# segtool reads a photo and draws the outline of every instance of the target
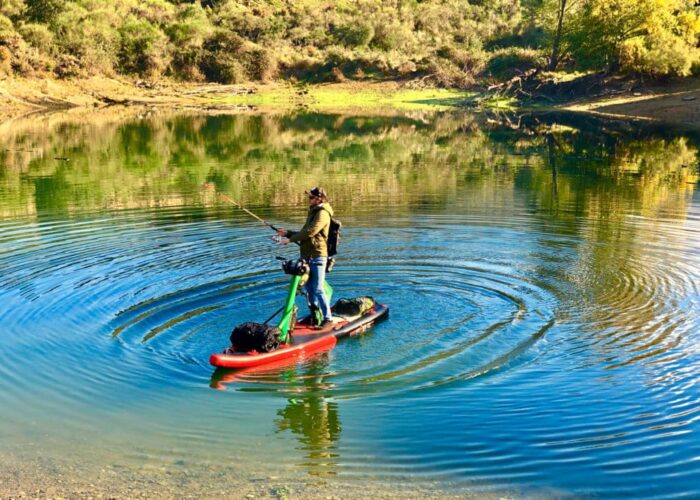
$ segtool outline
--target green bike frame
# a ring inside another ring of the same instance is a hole
[[[280,342],[284,343],[288,343],[289,339],[289,331],[293,329],[295,325],[291,324],[294,311],[296,296],[299,290],[299,285],[303,276],[294,275],[292,277],[281,319],[278,327],[281,331],[279,338]],[[327,299],[330,303],[334,289],[324,279],[324,289]],[[323,320],[322,312],[320,310],[316,310],[315,312],[318,323],[322,322]]]

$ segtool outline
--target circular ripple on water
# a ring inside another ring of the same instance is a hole
[[[490,258],[472,259],[459,256],[460,241],[451,236],[453,227],[446,226],[424,241],[404,229],[384,230],[374,239],[358,237],[357,245],[345,251],[341,263],[328,279],[336,289],[336,297],[370,295],[391,307],[390,320],[381,323],[361,337],[341,342],[325,367],[324,382],[339,397],[354,397],[434,387],[495,373],[531,359],[538,352],[532,348],[554,323],[555,296],[544,283],[537,283],[516,275],[513,268]],[[109,324],[110,335],[130,350],[139,349],[150,352],[157,361],[167,365],[183,363],[205,367],[209,353],[221,350],[226,345],[229,332],[235,324],[245,321],[262,321],[284,298],[287,279],[277,268],[269,249],[260,245],[260,239],[219,234],[219,227],[225,233],[231,231],[213,220],[203,231],[210,240],[228,239],[224,253],[231,261],[242,264],[240,271],[214,281],[204,279],[193,286],[162,286],[163,292],[121,308]],[[212,385],[222,387],[234,379],[251,391],[251,384],[262,390],[286,392],[299,390],[294,383],[286,385],[289,367],[269,369],[263,368],[232,373],[219,371],[212,377]],[[193,256],[187,247],[176,249],[167,247],[170,268],[201,267],[203,255]],[[315,359],[308,359],[295,367],[298,376],[303,377],[307,367],[314,365]],[[433,237],[447,242],[442,250],[436,249]],[[240,234],[256,231],[243,225],[236,230]]]
[[[683,343],[687,343],[694,326],[694,316],[700,291],[697,268],[692,264],[696,258],[687,251],[693,247],[693,232],[673,221],[666,223],[638,218],[637,224],[643,229],[643,240],[638,234],[624,235],[623,239],[635,241],[633,246],[617,242],[603,245],[581,241],[582,257],[567,273],[567,281],[572,282],[572,290],[580,292],[576,300],[567,299],[560,304],[559,315],[568,319],[585,334],[569,339],[562,350],[566,356],[574,357],[591,350],[598,354],[597,362],[609,369],[633,364],[662,363],[677,356]],[[624,230],[634,232],[639,229],[632,226]]]
[[[97,391],[144,377],[162,381],[164,385],[204,379],[204,370],[192,370],[192,365],[206,367],[206,357],[195,349],[187,349],[187,336],[169,336],[182,321],[193,331],[207,318],[206,313],[221,307],[227,298],[226,287],[246,286],[251,277],[263,270],[259,258],[238,259],[237,247],[241,245],[257,255],[267,243],[248,227],[210,217],[200,209],[160,209],[156,215],[145,211],[127,211],[95,217],[48,220],[37,223],[15,224],[2,235],[3,252],[0,261],[3,271],[0,283],[9,307],[3,308],[0,318],[8,327],[4,334],[5,347],[0,354],[0,362],[9,374],[6,384],[13,397],[22,398],[42,387],[54,386],[63,398],[88,401]],[[127,327],[133,319],[128,313],[139,306],[146,320],[138,326],[144,330],[137,333]],[[163,331],[167,340],[161,345],[155,342]],[[241,277],[240,286],[232,276]],[[34,368],[27,374],[26,365]]]
[[[550,327],[553,321],[545,292],[525,282],[471,268],[455,266],[439,266],[423,263],[394,265],[390,262],[365,261],[358,267],[338,270],[332,274],[332,282],[339,294],[354,296],[353,290],[376,297],[391,306],[390,320],[379,324],[362,337],[343,341],[334,354],[325,383],[337,386],[337,392],[348,396],[429,387],[480,376],[497,371],[525,359],[523,355]],[[177,358],[201,364],[208,353],[201,348],[221,349],[233,325],[248,320],[260,320],[283,299],[285,283],[277,270],[266,270],[163,295],[123,310],[112,323],[114,337],[128,344],[138,344],[161,353],[165,359],[177,352]],[[269,383],[279,391],[279,369],[268,370],[264,368],[236,373],[236,380],[262,384]]]
[[[574,254],[580,239],[526,228],[526,218],[474,218],[427,215],[414,218],[408,228],[403,218],[385,220],[383,229],[350,231],[339,266],[329,277],[338,297],[371,295],[391,307],[390,319],[358,338],[344,340],[330,355],[324,369],[324,382],[339,397],[354,397],[442,386],[509,370],[538,356],[538,341],[545,338],[556,319],[577,318],[593,336],[572,339],[563,354],[594,344],[618,352],[621,346],[642,356],[664,339],[674,343],[676,323],[667,320],[660,298],[679,282],[691,286],[675,267],[665,274],[634,260],[602,284],[589,317],[574,309],[581,303],[570,298],[578,286],[589,291],[595,287]],[[223,349],[233,326],[244,321],[263,321],[284,299],[287,280],[273,259],[276,250],[259,227],[240,220],[220,220],[196,208],[159,210],[156,217],[144,211],[122,212],[110,217],[47,221],[35,226],[16,225],[4,233],[10,247],[3,257],[3,287],[21,299],[11,318],[16,328],[48,322],[71,333],[41,336],[42,348],[59,352],[67,340],[75,347],[62,353],[87,372],[95,368],[79,358],[90,349],[90,359],[103,363],[99,377],[126,380],[132,375],[147,373],[167,385],[180,378],[194,384],[228,379],[274,391],[297,390],[278,369],[239,372],[234,375],[218,373],[210,380],[209,354]],[[314,359],[301,362],[296,373],[301,376]],[[618,328],[620,323],[630,325],[629,334]],[[118,344],[118,362],[110,361]],[[37,342],[31,337],[16,344]],[[654,319],[645,322],[643,312]]]
[[[391,317],[360,336],[343,340],[333,351],[289,367],[246,372],[215,372],[208,364],[208,355],[225,347],[231,327],[243,321],[262,321],[284,298],[287,279],[278,269],[268,237],[259,227],[240,220],[224,220],[196,209],[168,209],[152,213],[137,211],[79,220],[50,220],[37,224],[13,224],[3,233],[2,286],[10,307],[2,311],[6,349],[0,350],[1,404],[32,403],[79,431],[89,419],[73,411],[76,400],[89,405],[99,397],[112,408],[132,404],[138,387],[143,398],[178,398],[178,386],[216,386],[289,397],[294,393],[320,390],[323,399],[350,399],[409,392],[414,403],[426,402],[421,417],[388,432],[384,446],[394,454],[382,470],[434,471],[507,484],[508,478],[543,479],[543,465],[556,460],[593,468],[593,460],[622,472],[653,468],[660,477],[668,467],[679,467],[674,451],[697,418],[698,406],[691,393],[696,376],[686,348],[693,324],[685,314],[671,315],[675,308],[697,309],[697,271],[682,272],[682,248],[669,250],[643,244],[635,255],[597,267],[584,260],[589,244],[579,237],[528,226],[525,218],[414,216],[408,228],[405,219],[385,219],[382,229],[350,229],[339,267],[329,277],[338,297],[368,294],[391,306]],[[469,401],[455,406],[449,389],[500,374],[513,376],[496,390],[471,391]],[[625,382],[635,382],[622,397],[600,382],[600,367],[611,371],[644,365],[648,371],[636,370]],[[346,470],[370,473],[362,455],[362,443],[349,439]],[[217,430],[203,424],[190,438],[200,444],[218,440]],[[214,418],[225,404],[228,412],[240,411],[221,401],[199,409],[198,418]],[[405,408],[403,398],[387,398],[375,407],[392,415]],[[169,436],[181,436],[180,423],[163,420],[155,429]],[[519,440],[542,455],[517,456],[510,444]],[[427,421],[441,422],[444,426],[423,437],[420,427]],[[478,466],[454,451],[457,431],[466,457],[481,457]],[[131,401],[120,401],[119,389],[129,387]],[[553,408],[558,412],[555,426],[544,423]],[[589,405],[607,395],[616,405]],[[26,359],[42,363],[36,371],[24,368]],[[416,447],[404,451],[406,432]],[[637,459],[639,451],[649,452],[649,459]],[[473,420],[485,410],[490,418]],[[523,383],[514,376],[528,371]],[[486,432],[492,439],[479,441]]]

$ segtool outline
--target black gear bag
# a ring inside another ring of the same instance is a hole
[[[251,322],[246,322],[235,327],[232,332],[230,338],[231,343],[235,351],[240,352],[248,352],[252,351],[261,352],[270,352],[276,349],[280,346],[279,336],[281,332],[277,327]]]

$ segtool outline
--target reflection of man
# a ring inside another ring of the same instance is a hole
[[[324,290],[324,285],[328,254],[327,244],[333,210],[328,201],[327,194],[323,188],[316,187],[307,192],[309,199],[309,209],[305,225],[298,231],[278,230],[278,234],[282,236],[280,243],[285,245],[291,242],[299,242],[301,259],[308,260],[310,268],[310,275],[305,287],[308,294],[310,304],[321,311],[324,319],[321,328],[327,327],[333,323],[330,304]]]
[[[336,474],[335,470],[328,468],[336,465],[335,460],[337,453],[335,444],[340,437],[341,425],[339,418],[337,403],[328,400],[326,396],[327,392],[322,381],[322,376],[325,372],[326,364],[315,361],[309,368],[309,372],[300,378],[304,384],[300,389],[299,397],[289,399],[285,408],[278,410],[277,414],[281,418],[276,421],[277,428],[281,431],[291,430],[295,434],[302,445],[311,466],[309,473],[314,474]]]

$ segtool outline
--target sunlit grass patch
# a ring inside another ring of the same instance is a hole
[[[447,89],[412,89],[370,84],[326,84],[328,85],[280,86],[261,87],[255,94],[234,95],[222,97],[218,102],[229,104],[244,104],[275,107],[304,106],[312,109],[369,108],[389,107],[403,109],[442,109],[455,106],[475,94],[467,92]]]

